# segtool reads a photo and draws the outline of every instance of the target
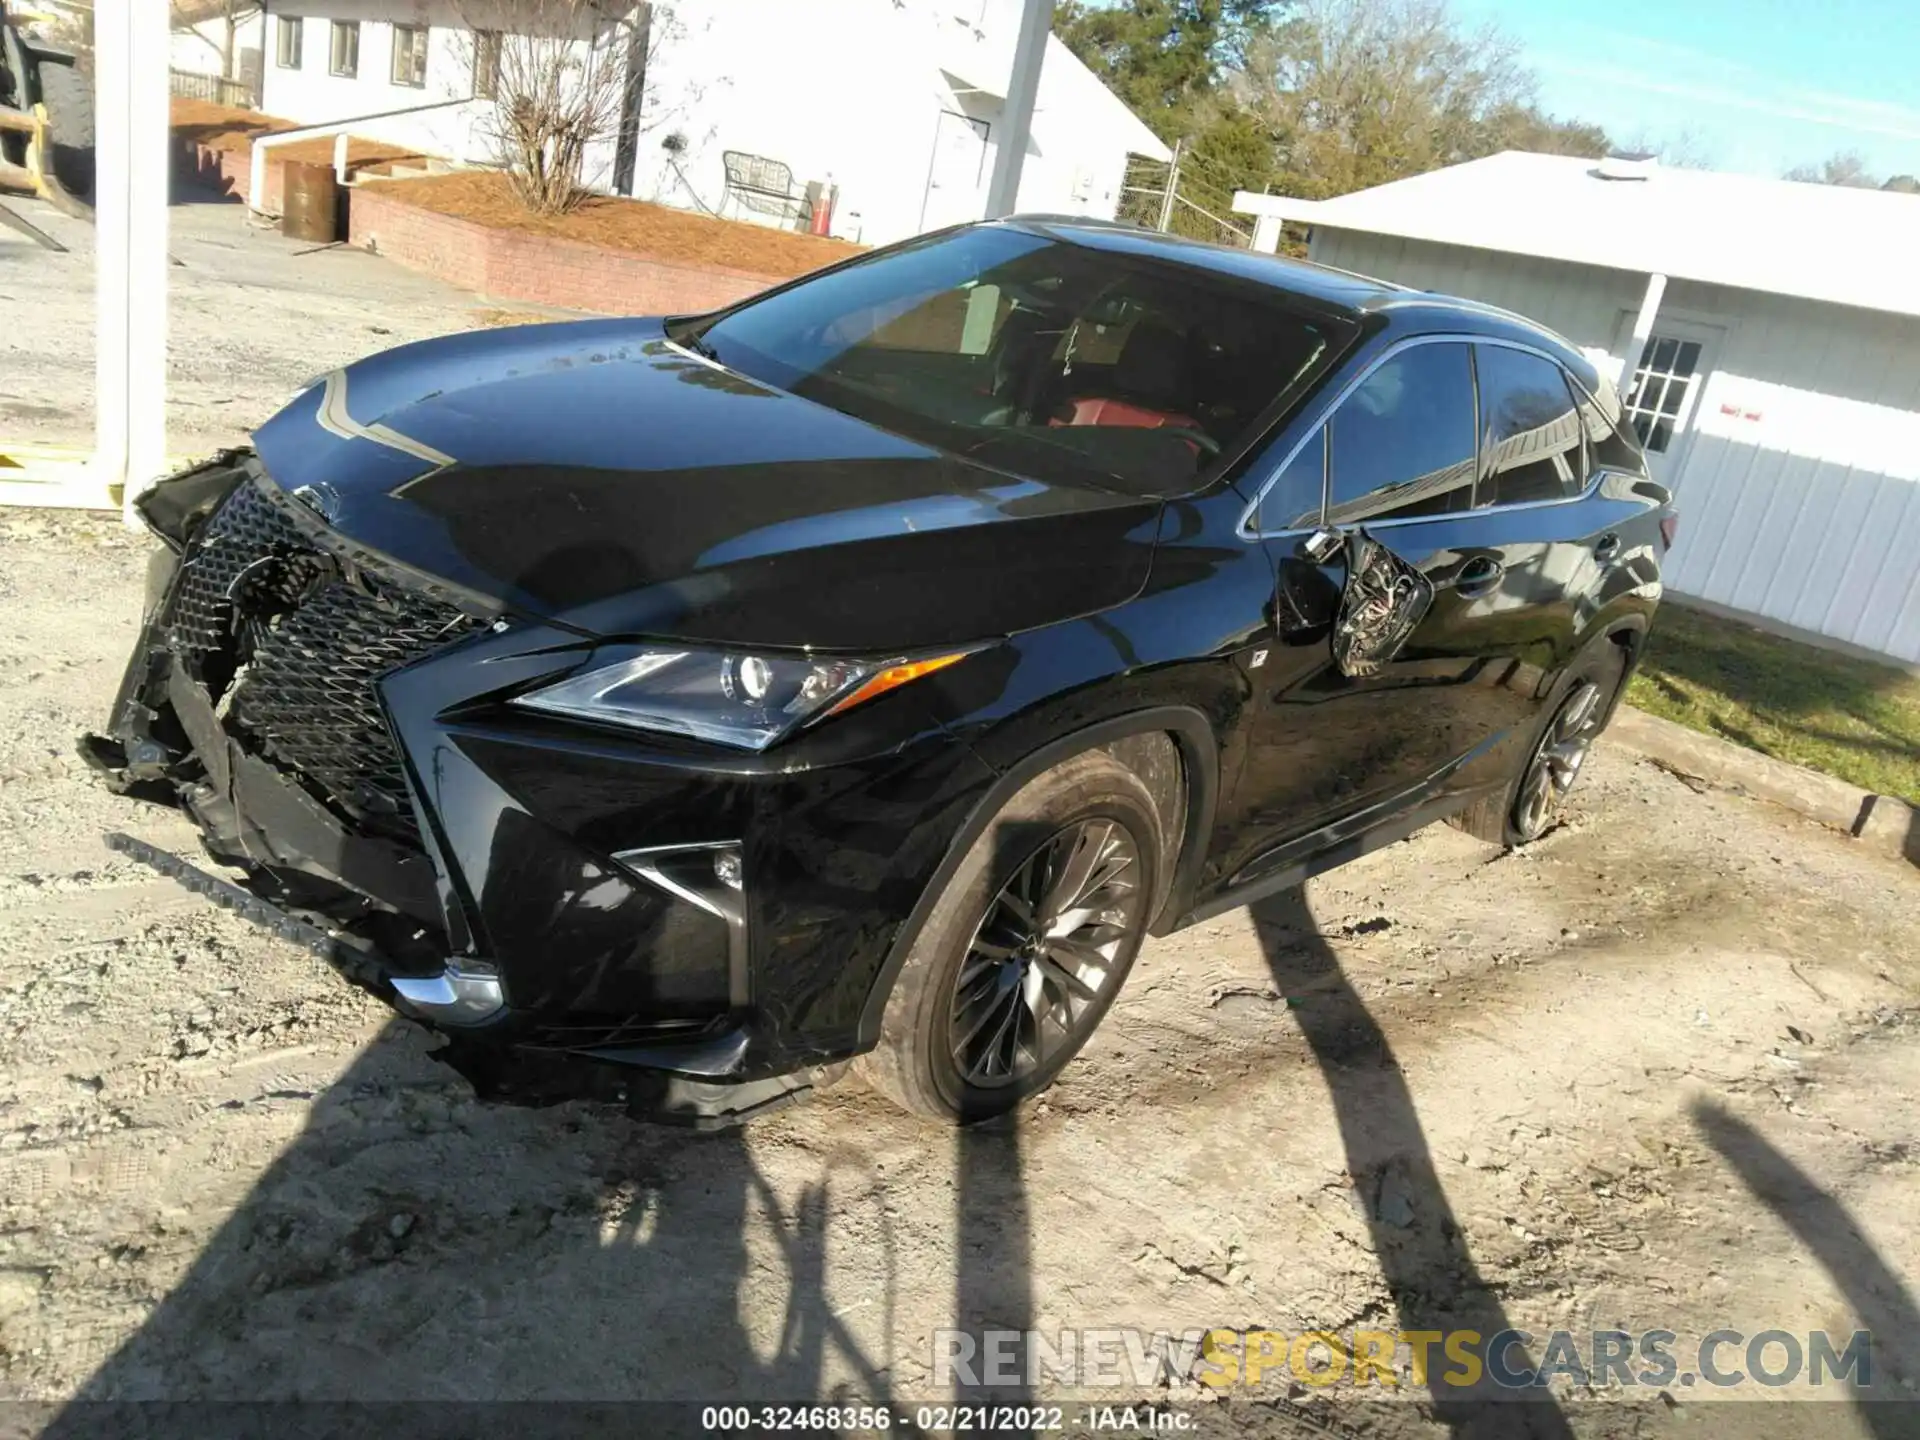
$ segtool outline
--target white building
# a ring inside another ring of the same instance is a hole
[[[1242,193],[1235,208],[1260,217],[1255,245],[1274,249],[1281,218],[1311,225],[1311,259],[1408,285],[1478,299],[1524,314],[1570,337],[1616,378],[1646,441],[1654,474],[1675,490],[1682,523],[1666,574],[1671,590],[1777,628],[1836,639],[1907,662],[1920,662],[1920,199],[1910,195],[1511,152],[1319,203]]]
[[[648,14],[649,45],[637,47],[630,0],[599,9],[553,0],[268,0],[262,110],[311,124],[369,115],[353,132],[467,164],[491,161],[490,99],[475,96],[476,57],[484,77],[495,47],[537,15],[581,14],[577,52],[605,65],[645,52],[644,78],[629,156],[610,138],[588,155],[585,179],[592,187],[744,218],[771,219],[727,187],[723,151],[759,156],[788,167],[797,197],[809,182],[838,187],[834,232],[872,244],[982,215],[1021,6],[1017,0],[658,0]],[[1058,41],[1050,38],[1021,182],[1019,209],[1112,217],[1128,152],[1167,159],[1160,141]]]

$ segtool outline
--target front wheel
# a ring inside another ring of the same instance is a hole
[[[1509,848],[1527,845],[1545,833],[1582,771],[1593,744],[1603,730],[1626,671],[1626,652],[1610,642],[1579,661],[1561,686],[1558,699],[1534,734],[1523,763],[1508,785],[1455,818],[1458,827],[1480,839]]]
[[[1047,1087],[1087,1041],[1114,1001],[1145,936],[1162,862],[1160,826],[1151,795],[1137,774],[1098,751],[1075,757],[1031,781],[1004,806],[971,848],[933,907],[898,977],[883,1020],[880,1043],[858,1066],[874,1086],[910,1111],[956,1124],[1004,1113]]]

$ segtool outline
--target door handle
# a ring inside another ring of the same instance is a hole
[[[1457,574],[1453,587],[1463,596],[1474,597],[1485,593],[1493,588],[1503,576],[1505,567],[1501,562],[1486,556],[1478,556],[1468,561]]]
[[[1620,546],[1620,538],[1617,533],[1608,532],[1595,543],[1593,553],[1597,561],[1604,563],[1611,561],[1618,553]]]

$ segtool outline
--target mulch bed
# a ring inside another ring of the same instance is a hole
[[[373,182],[369,185],[394,200],[494,228],[548,236],[637,254],[663,263],[722,268],[778,277],[798,275],[862,252],[866,248],[846,242],[711,217],[620,197],[592,196],[573,212],[547,218],[529,213],[514,196],[504,173],[473,170],[392,182]]]
[[[299,128],[301,123],[250,110],[177,96],[171,99],[170,129],[177,140],[218,152],[248,152],[255,136]],[[268,153],[272,163],[332,163],[334,137],[323,136],[271,148]],[[347,155],[351,165],[426,158],[407,148],[351,136]]]

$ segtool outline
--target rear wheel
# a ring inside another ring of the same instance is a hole
[[[1560,686],[1559,698],[1533,736],[1522,765],[1509,784],[1456,817],[1454,824],[1477,838],[1509,848],[1525,845],[1545,833],[1582,771],[1593,744],[1603,729],[1626,670],[1626,653],[1611,643],[1598,647],[1577,664]]]
[[[1145,935],[1162,859],[1160,828],[1152,797],[1139,777],[1104,752],[1089,752],[1039,776],[1011,799],[976,841],[935,905],[909,954],[889,1000],[878,1047],[858,1064],[872,1084],[909,1111],[962,1124],[1002,1113],[1047,1087],[1084,1045],[1117,996]]]

